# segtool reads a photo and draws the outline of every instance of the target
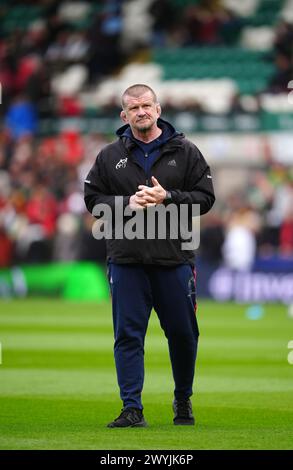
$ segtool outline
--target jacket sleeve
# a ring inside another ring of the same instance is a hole
[[[99,204],[107,204],[113,212],[115,208],[115,199],[118,195],[111,194],[109,181],[107,181],[107,176],[105,172],[102,157],[102,150],[99,155],[98,155],[94,164],[86,178],[84,184],[84,196],[85,204],[89,212],[93,214],[93,209]],[[123,196],[123,207],[128,205],[130,196]]]
[[[175,189],[170,191],[173,203],[178,204],[200,204],[200,215],[207,213],[213,205],[215,201],[215,197],[210,169],[201,152],[194,145],[189,149],[191,165],[189,166],[189,170],[185,180],[184,190]]]

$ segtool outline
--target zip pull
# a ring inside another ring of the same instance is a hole
[[[149,179],[146,179],[146,186],[149,186]],[[144,156],[146,158],[148,158],[149,155],[147,154],[149,153],[145,153]],[[146,169],[145,170],[146,172]]]

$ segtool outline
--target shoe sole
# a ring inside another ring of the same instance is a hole
[[[112,429],[117,428],[121,429],[138,427],[147,427],[147,423],[145,422],[138,422],[140,423],[136,423],[128,426],[115,426],[107,425],[107,427]]]
[[[136,424],[129,426],[132,427],[147,427],[147,423],[145,422],[140,422],[142,423],[136,423]]]
[[[173,421],[173,424],[176,425],[180,425],[191,426],[195,424],[195,421],[193,420],[178,420],[177,422]]]

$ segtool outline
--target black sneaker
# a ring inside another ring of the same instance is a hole
[[[147,425],[143,415],[142,410],[135,408],[125,408],[127,409],[123,409],[121,414],[113,421],[106,426],[110,428],[121,427],[146,427]]]
[[[192,412],[192,405],[190,399],[184,400],[177,400],[175,399],[173,403],[174,418],[173,421],[174,425],[194,425],[195,421]]]

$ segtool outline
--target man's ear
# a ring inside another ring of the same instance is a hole
[[[162,112],[160,104],[159,103],[156,105],[156,109],[159,117],[161,116],[161,112]]]
[[[128,123],[128,120],[126,114],[124,110],[122,110],[120,114],[120,117],[123,122]]]

